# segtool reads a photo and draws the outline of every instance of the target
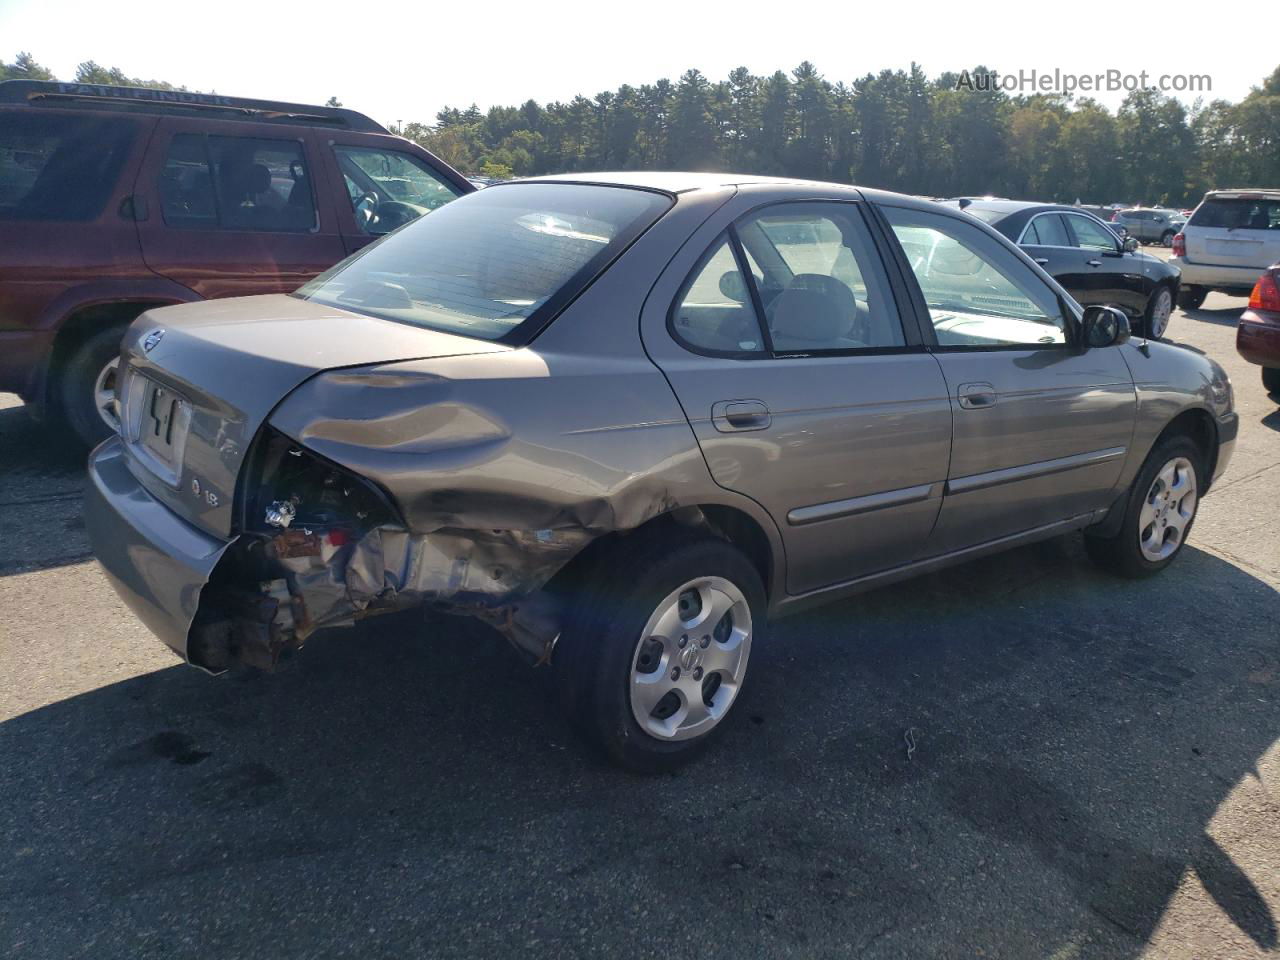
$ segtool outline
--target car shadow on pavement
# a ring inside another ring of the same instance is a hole
[[[87,561],[92,557],[81,514],[87,453],[66,428],[56,422],[36,422],[22,406],[0,407],[0,576]]]
[[[1231,326],[1236,326],[1245,307],[1223,308],[1207,308],[1201,307],[1194,309],[1183,309],[1183,313],[1189,318],[1198,321]]]
[[[898,956],[1138,956],[1179,889],[1197,882],[1234,927],[1264,950],[1277,946],[1277,916],[1249,875],[1211,834],[1211,821],[1232,791],[1248,788],[1280,729],[1280,593],[1231,564],[1191,547],[1166,575],[1140,583],[1111,580],[1084,564],[1079,538],[1065,538],[940,573],[781,622],[753,649],[752,681],[718,743],[698,762],[673,775],[642,779],[614,771],[581,746],[559,712],[546,674],[529,672],[488,629],[453,620],[392,616],[319,636],[282,672],[210,678],[181,665],[159,670],[36,709],[0,725],[0,816],[6,841],[0,852],[0,951],[22,942],[24,956],[70,956],[92,943],[96,956],[331,955],[567,956],[684,954]]]

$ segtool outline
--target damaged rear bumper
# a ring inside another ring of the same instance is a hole
[[[222,555],[231,544],[197,530],[151,496],[135,478],[126,461],[127,455],[121,439],[113,437],[94,450],[89,459],[89,480],[85,508],[86,525],[94,552],[116,591],[145,625],[188,662],[188,635],[199,606],[202,591]]]

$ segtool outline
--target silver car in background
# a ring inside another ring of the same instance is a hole
[[[366,248],[293,294],[154,309],[136,321],[125,340],[120,391],[122,434],[93,451],[87,517],[95,552],[122,597],[179,656],[213,673],[241,663],[269,667],[319,629],[421,604],[486,620],[532,660],[552,666],[579,727],[619,763],[636,770],[663,770],[696,754],[733,708],[770,618],[1023,543],[1084,529],[1092,557],[1125,576],[1155,574],[1178,557],[1202,497],[1229,462],[1238,423],[1223,370],[1201,354],[1163,342],[1130,342],[1124,315],[1108,307],[1082,308],[1007,238],[951,207],[852,186],[721,175],[672,173],[581,176],[499,184],[455,201]]]

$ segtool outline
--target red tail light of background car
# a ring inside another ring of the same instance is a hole
[[[1273,273],[1269,271],[1261,276],[1251,292],[1248,309],[1280,312],[1280,288]]]

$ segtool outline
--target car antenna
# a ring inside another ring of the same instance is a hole
[[[959,208],[962,210],[966,208],[973,202],[971,198],[961,198],[958,202]]]

